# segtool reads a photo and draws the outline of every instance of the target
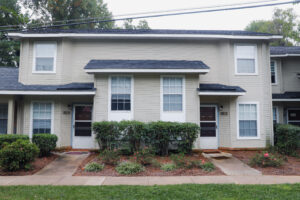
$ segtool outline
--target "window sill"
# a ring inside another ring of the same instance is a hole
[[[260,74],[256,73],[235,73],[236,76],[257,76]]]
[[[56,72],[54,71],[33,71],[32,74],[56,74]]]
[[[258,137],[238,137],[237,140],[259,140],[262,138]]]

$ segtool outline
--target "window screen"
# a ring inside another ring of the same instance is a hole
[[[175,77],[164,77],[163,80],[163,111],[182,111],[183,103],[182,104],[183,98],[183,78]]]
[[[111,110],[114,111],[118,110],[122,111],[130,111],[131,109],[131,77],[112,77],[111,80]]]
[[[51,133],[52,114],[52,104],[50,103],[39,102],[35,102],[34,104],[33,102],[33,123],[32,121],[33,127],[33,134],[44,133]]]
[[[257,126],[257,105],[255,104],[239,104],[239,136],[242,137],[257,137],[258,133]]]

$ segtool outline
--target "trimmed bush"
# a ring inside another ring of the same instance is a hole
[[[124,162],[120,163],[116,168],[116,171],[120,174],[126,175],[139,173],[140,172],[144,171],[144,167],[141,164],[132,162]]]
[[[292,125],[282,124],[277,124],[275,127],[274,141],[276,150],[280,153],[286,155],[296,155],[297,148],[299,147],[300,133],[300,127]]]
[[[118,122],[110,121],[103,121],[101,122],[96,122],[92,124],[92,128],[96,135],[96,139],[99,145],[100,149],[100,150],[111,149],[113,144],[118,140],[120,139],[120,133],[118,125]]]
[[[279,167],[283,164],[283,160],[280,156],[266,152],[261,152],[263,153],[258,153],[250,160],[250,164],[251,166],[268,167]]]
[[[176,169],[176,165],[173,163],[165,163],[167,164],[163,164],[161,167],[162,170],[165,171],[172,171]]]
[[[56,135],[52,134],[34,134],[32,138],[32,142],[37,145],[40,150],[40,155],[41,157],[45,156],[49,156],[52,150],[53,151],[56,147],[56,143],[58,139],[58,137]]]
[[[38,147],[34,144],[33,144],[26,140],[17,140],[17,141],[7,145],[3,147],[0,151],[0,165],[4,170],[11,171],[16,171],[20,169],[24,169],[29,167],[27,166],[38,156],[39,152],[39,151]]]
[[[116,150],[105,150],[102,152],[100,154],[101,159],[103,163],[110,165],[117,165],[120,159],[119,151],[115,149]]]
[[[97,163],[95,162],[91,162],[93,163],[88,163],[86,166],[85,164],[84,171],[91,172],[95,172],[102,171],[104,169],[104,165],[102,164]]]
[[[27,135],[11,134],[2,134],[4,135],[0,135],[0,150],[4,144],[4,143],[9,144],[10,144],[18,140],[25,140],[29,141],[29,136]]]

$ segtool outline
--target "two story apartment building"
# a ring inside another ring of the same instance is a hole
[[[271,65],[271,77],[273,97],[273,117],[274,123],[280,123],[291,124],[300,126],[300,47],[270,47]]]
[[[32,135],[36,133],[52,133],[58,136],[58,147],[69,146],[73,148],[97,148],[91,129],[91,123],[95,121],[113,120],[164,121],[192,122],[201,125],[200,136],[193,146],[198,149],[241,148],[264,148],[273,138],[272,99],[270,69],[269,42],[282,37],[275,35],[242,31],[140,30],[58,30],[52,29],[9,33],[9,37],[21,41],[20,68],[0,68],[0,120],[2,133],[15,133]]]

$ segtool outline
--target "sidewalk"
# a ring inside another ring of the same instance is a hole
[[[155,176],[149,177],[106,177],[84,176],[0,176],[0,185],[4,186],[13,185],[92,185],[96,186],[105,185],[157,185],[180,184],[269,184],[300,183],[300,176],[267,176],[261,175],[263,176],[181,176],[173,177],[175,176],[165,177]]]

